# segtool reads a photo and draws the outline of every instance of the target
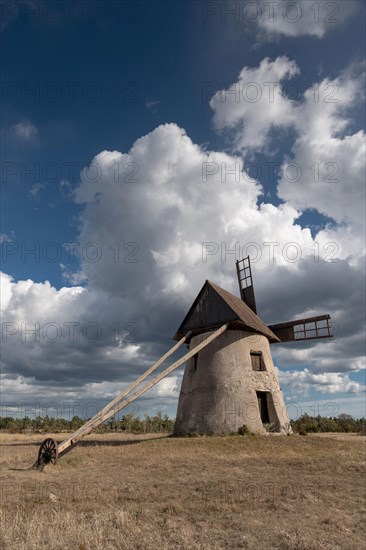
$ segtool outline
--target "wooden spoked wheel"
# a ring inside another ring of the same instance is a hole
[[[39,468],[43,468],[47,464],[51,463],[54,465],[56,464],[58,456],[58,449],[57,442],[51,438],[46,438],[43,442],[40,447],[38,455],[37,464]]]

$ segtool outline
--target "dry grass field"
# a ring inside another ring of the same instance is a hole
[[[280,437],[275,436],[171,438],[163,436],[91,435],[60,460],[57,466],[47,466],[43,472],[25,470],[34,462],[42,435],[3,435],[1,439],[1,549],[9,550],[57,549],[61,550],[158,549],[272,549],[285,550],[360,549],[365,547],[365,437],[349,434]],[[54,437],[61,442],[62,433]]]

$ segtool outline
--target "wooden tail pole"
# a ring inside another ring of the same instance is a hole
[[[199,352],[228,329],[229,323],[225,323],[202,342],[169,367],[159,374],[154,377],[153,379],[123,401],[121,400],[127,395],[147,377],[152,372],[169,356],[185,342],[191,333],[190,332],[183,338],[170,350],[163,356],[132,384],[96,415],[72,435],[58,446],[54,440],[50,439],[45,440],[40,447],[38,459],[30,469],[42,469],[45,464],[50,463],[56,463],[58,456],[64,453],[79,440],[90,433],[98,426],[107,420],[146,392],[161,380]]]
[[[94,425],[97,420],[102,418],[105,413],[125,397],[142,382],[155,370],[171,355],[187,340],[191,333],[190,330],[182,339],[167,352],[125,390],[122,392],[113,400],[108,404],[100,411],[80,428],[72,434],[72,436],[60,444],[59,449],[59,453],[63,450],[65,444],[75,438],[79,433],[83,433],[86,428],[90,425]]]
[[[79,439],[79,435],[84,433],[91,426],[95,427],[105,421],[103,419],[107,412],[125,397],[142,382],[166,360],[171,355],[182,345],[184,344],[191,334],[190,330],[186,335],[157,361],[124,391],[120,393],[117,397],[108,404],[92,418],[76,431],[67,439],[62,442],[58,447],[58,452],[59,454],[71,445],[75,438]]]

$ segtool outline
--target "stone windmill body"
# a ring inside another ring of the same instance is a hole
[[[257,315],[249,256],[236,263],[241,299],[235,296],[210,281],[206,281],[179,328],[174,338],[179,339],[190,330],[189,347],[193,349],[207,338],[210,333],[227,322],[228,328],[221,335],[189,360],[185,369],[179,400],[174,435],[183,435],[195,433],[211,435],[236,432],[244,425],[256,433],[265,433],[268,428],[279,433],[292,433],[277,373],[271,355],[270,344],[274,343],[306,340],[331,337],[329,322],[330,316],[324,315],[267,326]]]

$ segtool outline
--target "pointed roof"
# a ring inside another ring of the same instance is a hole
[[[278,338],[260,318],[239,298],[207,279],[176,333],[174,339],[180,339],[190,330],[197,333],[202,332],[226,322],[238,323],[242,328],[262,334],[268,338],[270,342],[280,342]]]

